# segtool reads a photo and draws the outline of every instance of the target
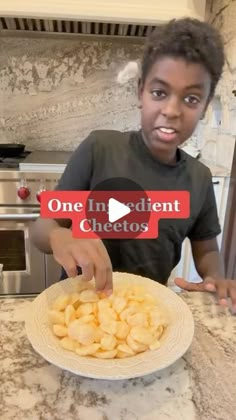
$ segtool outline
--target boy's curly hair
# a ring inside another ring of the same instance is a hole
[[[153,64],[160,58],[164,56],[168,56],[181,58],[189,62],[198,63],[202,64],[208,71],[211,77],[211,87],[210,96],[213,96],[217,84],[221,76],[225,60],[223,42],[221,36],[217,30],[209,24],[192,18],[184,18],[176,20],[174,19],[166,24],[162,24],[157,26],[148,38],[142,61],[142,74],[141,79],[143,84]]]

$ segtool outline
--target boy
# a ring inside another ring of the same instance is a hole
[[[205,166],[182,151],[179,146],[191,136],[199,120],[203,117],[221,76],[224,63],[224,55],[222,41],[216,30],[207,24],[193,19],[186,18],[172,21],[167,24],[158,26],[149,39],[143,57],[141,78],[139,82],[139,96],[141,112],[141,130],[137,132],[97,131],[90,134],[75,151],[57,187],[58,190],[92,190],[99,182],[115,177],[124,177],[137,183],[145,190],[189,190],[191,195],[191,209],[190,218],[186,220],[176,219],[159,221],[159,238],[147,240],[83,240],[73,238],[70,229],[70,221],[38,219],[33,230],[33,239],[36,246],[46,253],[53,253],[56,260],[64,267],[67,276],[75,276],[79,266],[88,281],[95,275],[97,288],[108,292],[112,291],[112,271],[124,271],[148,277],[165,284],[171,271],[180,260],[182,243],[186,236],[190,238],[194,260],[197,270],[203,281],[200,285],[187,283],[182,279],[176,279],[176,284],[184,289],[216,292],[222,305],[228,305],[228,298],[231,298],[233,308],[236,312],[236,281],[224,279],[224,271],[216,241],[216,237],[220,232],[215,200],[210,171]]]

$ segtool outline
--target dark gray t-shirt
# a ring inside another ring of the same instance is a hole
[[[78,147],[72,156],[56,188],[58,190],[92,190],[99,183],[113,177],[125,177],[137,183],[145,190],[165,191],[170,190],[186,190],[190,192],[190,219],[164,219],[159,221],[159,235],[157,239],[103,240],[110,256],[114,271],[124,271],[148,277],[165,285],[172,270],[178,263],[181,257],[181,248],[183,240],[187,237],[191,240],[206,240],[216,237],[221,231],[218,218],[215,198],[210,170],[204,165],[181,150],[177,149],[177,163],[173,165],[163,164],[154,157],[144,143],[141,132],[122,132],[107,130],[93,131]]]

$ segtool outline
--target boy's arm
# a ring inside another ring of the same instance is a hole
[[[191,241],[192,250],[193,256],[197,271],[203,280],[201,283],[192,283],[180,278],[175,279],[176,286],[188,291],[197,291],[202,292],[207,291],[216,293],[220,304],[224,306],[230,306],[233,312],[236,313],[236,280],[233,280],[224,278],[224,265],[221,256],[219,252],[217,243],[215,237],[214,239],[199,241]]]
[[[92,132],[77,148],[72,155],[55,189],[61,191],[85,190],[90,188],[90,179],[92,171],[93,153],[93,145],[96,140],[95,136]],[[59,228],[70,228],[71,224],[71,220],[66,220],[59,219],[55,220],[51,219],[42,219],[40,216],[36,221],[31,224],[30,232],[30,236],[34,244],[43,252],[48,253],[52,253],[50,242],[51,233]],[[71,233],[69,230],[66,234],[68,238]]]
[[[36,221],[31,224],[29,232],[30,232],[30,238],[37,248],[41,251],[47,254],[51,254],[52,252],[50,237],[53,231],[61,227],[70,229],[71,220],[66,220],[58,219],[57,221],[53,219],[47,219],[39,217]]]
[[[35,245],[45,253],[53,253],[54,258],[64,268],[69,278],[77,275],[78,271],[78,266],[82,269],[82,273],[88,281],[95,277],[97,290],[102,290],[112,293],[112,265],[107,251],[102,241],[97,239],[79,239],[72,237],[72,233],[70,229],[71,221],[58,219],[58,220],[38,218],[32,225],[31,234],[31,238]],[[94,167],[93,152],[93,146],[96,138],[95,134],[91,134],[85,141],[81,143],[70,159],[56,189],[60,191],[71,191],[90,190],[90,183]]]
[[[191,241],[192,252],[195,265],[197,271],[200,276],[203,280],[207,277],[224,278],[224,263],[222,258],[219,252],[218,246],[216,238],[208,240],[196,241]]]

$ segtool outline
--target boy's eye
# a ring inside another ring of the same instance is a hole
[[[155,89],[154,91],[153,89],[151,93],[154,98],[161,99],[165,97],[166,95],[164,91],[160,89]]]
[[[194,95],[190,95],[188,96],[184,99],[186,103],[187,102],[188,104],[192,104],[194,105],[200,102],[200,98]]]

